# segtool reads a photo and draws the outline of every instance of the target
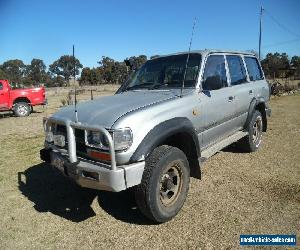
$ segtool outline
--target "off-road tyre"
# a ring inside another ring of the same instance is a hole
[[[135,188],[135,196],[136,202],[141,212],[148,218],[156,223],[162,223],[170,220],[175,217],[184,204],[189,189],[190,171],[189,164],[186,156],[180,149],[166,145],[162,145],[153,150],[153,151],[147,158],[141,184]]]
[[[247,126],[248,135],[241,139],[239,143],[240,148],[246,152],[254,152],[260,148],[262,140],[263,128],[263,121],[262,114],[258,111],[256,110],[253,114],[251,119],[248,125]]]
[[[23,117],[28,116],[31,112],[32,110],[31,105],[27,104],[29,103],[23,102],[19,102],[15,104],[14,105],[13,110],[14,114],[18,117]]]

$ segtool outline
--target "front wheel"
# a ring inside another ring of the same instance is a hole
[[[29,115],[30,114],[32,109],[31,110],[31,105],[27,104],[29,103],[23,102],[19,102],[14,105],[14,109],[13,110],[15,115],[19,117],[24,117]]]
[[[143,214],[154,222],[160,223],[165,222],[173,218],[179,212],[185,201],[188,192],[190,172],[188,161],[185,154],[177,148],[165,145],[162,145],[154,150],[150,156],[146,160],[145,170],[144,171],[141,184],[136,187],[135,194],[137,204]]]

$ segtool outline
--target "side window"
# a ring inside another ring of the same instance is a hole
[[[216,90],[224,87],[227,86],[227,80],[226,73],[224,56],[222,55],[212,55],[210,56],[209,56],[206,62],[203,78],[202,86],[203,90]]]
[[[250,80],[250,81],[254,81],[263,79],[263,76],[262,71],[260,67],[256,58],[254,57],[244,57],[245,61],[249,76]]]
[[[0,84],[0,90],[3,90],[3,85],[1,81]]]
[[[236,85],[241,84],[247,82],[247,79],[245,70],[242,59],[240,56],[230,55],[228,56],[226,56],[227,61],[230,75],[231,79],[231,85]]]

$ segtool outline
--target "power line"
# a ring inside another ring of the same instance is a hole
[[[290,40],[277,43],[267,45],[262,47],[263,48],[275,47],[275,46],[287,44],[292,43],[299,41],[300,41],[300,38],[298,38],[296,39]]]
[[[299,38],[300,38],[300,35],[292,31],[280,22],[272,15],[265,9],[264,8],[265,13],[280,27],[287,32]]]

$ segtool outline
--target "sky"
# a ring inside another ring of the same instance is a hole
[[[148,56],[167,54],[182,51],[187,51],[192,31],[193,19],[197,18],[192,46],[192,50],[209,48],[243,50],[258,50],[259,18],[259,9],[262,4],[264,8],[262,42],[262,55],[272,52],[286,52],[289,56],[300,55],[300,0],[225,0],[194,1],[184,0],[150,0],[146,1],[138,0],[119,1],[115,0],[84,0],[0,0],[0,11],[1,15],[0,28],[0,64],[9,59],[21,59],[27,65],[34,58],[43,59],[46,65],[50,64],[61,56],[72,53],[72,45],[75,44],[75,55],[85,67],[95,67],[102,56],[108,56],[116,60],[122,61],[127,57],[144,54]]]

